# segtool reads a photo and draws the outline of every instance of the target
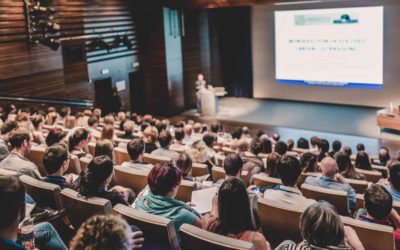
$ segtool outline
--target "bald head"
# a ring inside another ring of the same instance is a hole
[[[186,126],[185,124],[184,130],[185,134],[189,136],[191,136],[192,132],[192,127],[193,129],[192,125],[188,124]]]
[[[329,157],[325,157],[321,162],[321,171],[323,176],[331,178],[334,177],[334,176],[337,172],[338,167],[336,162],[333,158]]]

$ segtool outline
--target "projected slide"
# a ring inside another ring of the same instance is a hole
[[[355,8],[318,9],[310,10],[282,11],[275,11],[275,46],[276,80],[277,84],[289,84],[315,86],[329,86],[353,88],[364,88],[379,89],[383,88],[383,7],[359,7]]]

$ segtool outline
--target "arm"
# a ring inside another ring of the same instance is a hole
[[[344,226],[345,236],[345,240],[344,238],[346,245],[348,245],[351,249],[356,250],[365,250],[365,249],[362,244],[356,233],[354,229],[348,226]]]
[[[392,209],[389,216],[392,220],[395,223],[396,227],[400,227],[400,216],[395,209],[392,208]]]

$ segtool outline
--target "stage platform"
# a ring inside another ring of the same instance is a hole
[[[376,113],[379,108],[313,103],[278,100],[254,99],[244,98],[226,97],[220,99],[218,115],[210,117],[202,116],[194,109],[185,112],[181,114],[186,117],[190,117],[205,121],[210,120],[218,120],[232,125],[237,124],[247,124],[255,128],[259,127],[278,132],[281,134],[283,140],[292,139],[296,141],[299,137],[304,137],[309,138],[315,135],[327,139],[331,142],[336,139],[341,140],[343,145],[349,145],[355,150],[356,143],[364,143],[368,150],[375,154],[378,148],[382,145],[389,147],[393,153],[400,149],[400,135],[392,133],[381,132],[377,126],[376,119]]]

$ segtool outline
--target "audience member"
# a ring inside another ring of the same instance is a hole
[[[11,143],[12,150],[9,155],[0,162],[0,168],[6,169],[28,175],[34,178],[39,179],[41,178],[38,168],[33,162],[29,161],[26,157],[30,151],[32,146],[29,134],[27,130],[21,128],[17,128],[12,131],[9,138],[10,145]]]
[[[213,204],[212,214],[205,225],[206,230],[240,240],[251,242],[257,250],[266,250],[271,249],[269,244],[261,233],[259,233],[252,223],[251,210],[247,192],[243,182],[239,179],[232,177],[225,181],[221,186],[218,193],[217,204]]]
[[[264,198],[268,200],[272,200],[284,203],[288,205],[304,208],[304,209],[315,202],[314,200],[307,199],[303,196],[301,191],[296,187],[298,177],[299,177],[302,171],[299,160],[295,157],[290,155],[284,155],[277,161],[277,170],[283,185],[274,185],[271,189],[267,189],[264,193]]]
[[[348,146],[344,146],[343,148],[343,152],[347,153],[349,157],[352,155],[352,149]]]
[[[108,139],[104,139],[97,142],[95,148],[95,153],[94,157],[101,156],[108,156],[112,161],[114,158],[113,153],[114,147],[113,143],[109,140]]]
[[[210,162],[210,158],[209,158],[206,144],[201,140],[199,140],[192,143],[187,151],[193,161],[193,162],[198,163],[206,164],[210,166],[210,168],[211,168],[213,164]]]
[[[92,139],[93,137],[92,141],[95,142],[96,140],[101,138],[101,133],[98,129],[97,131],[98,122],[98,118],[96,116],[92,116],[88,119],[87,124],[87,129],[91,135]]]
[[[245,139],[250,140],[252,139],[250,135],[249,128],[247,126],[243,126],[242,129],[242,134],[240,139]]]
[[[300,165],[303,173],[312,172],[318,172],[317,155],[311,152],[306,152],[302,154],[300,158]]]
[[[319,154],[318,155],[318,162],[320,162],[326,157],[330,157],[329,150],[329,142],[325,139],[320,139],[317,145]]]
[[[292,151],[294,147],[294,141],[291,139],[290,138],[287,142],[287,151]]]
[[[217,154],[215,150],[214,149],[215,144],[216,146],[217,140],[217,136],[213,133],[205,133],[202,139],[203,140],[207,147],[207,153],[210,160],[214,163],[216,163],[215,155]]]
[[[158,149],[158,147],[156,143],[157,142],[158,134],[159,134],[156,128],[154,127],[147,127],[143,132],[143,139],[145,146],[144,152],[149,154],[153,152],[154,150]]]
[[[280,157],[280,155],[279,154],[274,152],[274,153],[269,154],[267,158],[267,162],[266,166],[267,166],[266,170],[266,174],[270,177],[276,178],[280,178],[277,169],[277,163]]]
[[[24,186],[16,176],[2,176],[0,179],[0,202],[1,206],[0,221],[0,249],[15,250],[23,250],[26,248],[19,243],[18,242],[18,225],[24,220],[26,207],[25,200],[25,190]],[[51,224],[47,222],[35,224],[34,229],[35,245],[36,249],[66,250],[67,248],[56,231]]]
[[[148,176],[148,182],[149,188],[148,192],[142,193],[138,197],[133,206],[137,210],[169,218],[174,223],[177,236],[180,238],[179,229],[181,225],[185,223],[202,227],[203,223],[201,215],[184,202],[175,199],[182,176],[181,171],[168,163],[163,163],[159,164],[156,164],[150,172]]]
[[[160,148],[157,149],[151,152],[151,154],[159,156],[168,157],[172,159],[176,159],[178,157],[178,153],[169,149],[169,147],[172,142],[172,137],[168,131],[162,131],[159,136],[158,140],[160,144]]]
[[[261,152],[262,148],[261,141],[259,138],[256,138],[252,140],[250,146],[249,143],[247,139],[243,139],[239,140],[238,148],[239,150],[239,155],[242,159],[244,164],[243,165],[243,170],[248,172],[251,178],[252,175],[260,173],[265,171],[264,163],[260,157],[257,156]]]
[[[175,130],[175,143],[179,145],[184,145],[183,138],[184,140],[185,134],[185,133],[183,129],[182,128],[178,128],[176,129]]]
[[[347,192],[348,196],[349,207],[352,212],[355,208],[356,202],[356,194],[354,189],[347,183],[346,183],[344,178],[340,174],[336,174],[338,170],[338,167],[336,162],[333,158],[327,157],[321,161],[321,167],[322,176],[316,177],[310,176],[306,178],[305,183],[316,186],[335,190],[339,190]]]
[[[61,189],[66,188],[76,189],[77,183],[74,182],[74,178],[73,174],[70,174],[65,177],[64,176],[69,166],[70,158],[67,147],[63,144],[54,144],[47,148],[44,155],[43,160],[43,165],[47,172],[47,176],[43,178],[43,181],[59,185]]]
[[[359,142],[356,146],[356,148],[358,152],[365,151],[365,147],[364,144],[360,143]]]
[[[355,168],[366,170],[372,170],[372,168],[370,160],[368,154],[364,151],[359,151],[357,154],[355,162]]]
[[[392,196],[393,200],[394,201],[399,202],[400,200],[400,164],[399,162],[395,162],[394,164],[389,167],[389,176],[388,181],[389,179],[389,185],[386,186],[386,188]]]
[[[92,156],[84,151],[84,148],[87,147],[88,142],[89,138],[89,134],[87,130],[83,128],[77,128],[68,139],[69,143],[68,142],[69,151],[72,155],[76,155],[79,158],[86,156],[87,157],[92,158]]]
[[[389,149],[385,147],[380,147],[379,152],[378,160],[379,160],[378,164],[382,166],[386,166],[387,163],[390,159]]]
[[[274,143],[277,143],[280,139],[280,134],[276,133],[274,133],[272,137]]]
[[[365,250],[355,231],[350,227],[344,225],[339,215],[335,212],[333,207],[329,203],[323,202],[316,202],[305,210],[300,219],[300,231],[304,241],[298,244],[291,241],[285,241],[275,249],[280,250],[351,250]]]
[[[275,144],[274,152],[275,152],[282,156],[282,155],[286,154],[287,150],[287,144],[285,142],[281,141],[277,141]]]
[[[133,139],[134,137],[133,133],[134,129],[134,125],[135,125],[133,121],[127,120],[126,120],[123,125],[123,128],[124,134],[123,134],[120,136],[119,137],[123,139]]]
[[[270,139],[269,139],[267,135],[263,135],[259,137],[262,143],[262,152],[260,153],[267,154],[273,153],[272,152],[272,143]]]
[[[61,142],[66,135],[64,132],[61,127],[56,126],[56,127],[50,130],[47,136],[45,141],[47,146],[50,146],[57,143]]]
[[[181,152],[176,160],[176,165],[181,171],[183,180],[185,180],[194,181],[194,177],[192,175],[192,164],[193,162],[191,158],[187,153],[183,152],[182,153]]]
[[[341,146],[342,146],[341,142],[339,140],[335,140],[334,142],[333,140],[332,147],[332,151],[329,153],[332,158],[334,158],[334,155],[341,150]]]
[[[113,142],[114,144],[114,125],[106,124],[103,128],[101,133],[101,137],[100,139],[102,140],[107,139]]]
[[[343,152],[339,152],[335,154],[335,156],[336,162],[338,166],[338,170],[341,175],[346,178],[358,180],[365,180],[365,176],[364,175],[357,172],[351,162],[350,156],[347,153]]]
[[[7,144],[9,141],[9,136],[12,131],[16,128],[17,128],[17,123],[12,121],[7,121],[3,123],[0,128],[0,162],[4,159],[9,155],[9,151],[7,145]]]
[[[115,250],[140,249],[144,243],[143,233],[138,228],[129,225],[125,220],[118,216],[114,215],[94,215],[83,223],[70,243],[70,250],[95,249],[111,249]]]
[[[202,140],[203,136],[202,129],[202,124],[198,122],[196,122],[193,126],[193,132],[192,137],[194,141],[198,140]]]
[[[45,138],[43,134],[42,129],[43,122],[44,120],[42,115],[37,115],[32,118],[32,122],[31,120],[34,129],[32,132],[33,142],[34,142],[38,144],[45,144]]]
[[[318,149],[318,145],[320,140],[318,137],[314,136],[313,135],[310,139],[311,148],[309,148],[313,151],[317,150]]]
[[[187,145],[191,145],[194,141],[193,137],[192,139],[193,128],[191,124],[186,124],[184,128],[185,136],[182,141],[183,143]]]
[[[113,163],[109,157],[105,156],[100,156],[95,158],[89,163],[87,168],[85,171],[81,172],[79,182],[77,189],[80,194],[87,197],[92,197],[90,196],[98,197],[110,200],[113,207],[117,204],[121,204],[129,206],[132,202],[134,198],[134,194],[131,190],[118,186],[113,187],[112,189],[108,190],[108,185],[112,179],[113,173]]]
[[[304,149],[309,149],[309,144],[308,140],[303,137],[302,137],[298,139],[297,144],[297,148]]]
[[[145,164],[142,160],[143,155],[144,151],[144,143],[142,139],[136,138],[130,141],[127,145],[127,149],[130,160],[129,162],[125,162],[120,166],[135,169],[141,171],[149,172],[152,168],[153,166],[149,164]]]

